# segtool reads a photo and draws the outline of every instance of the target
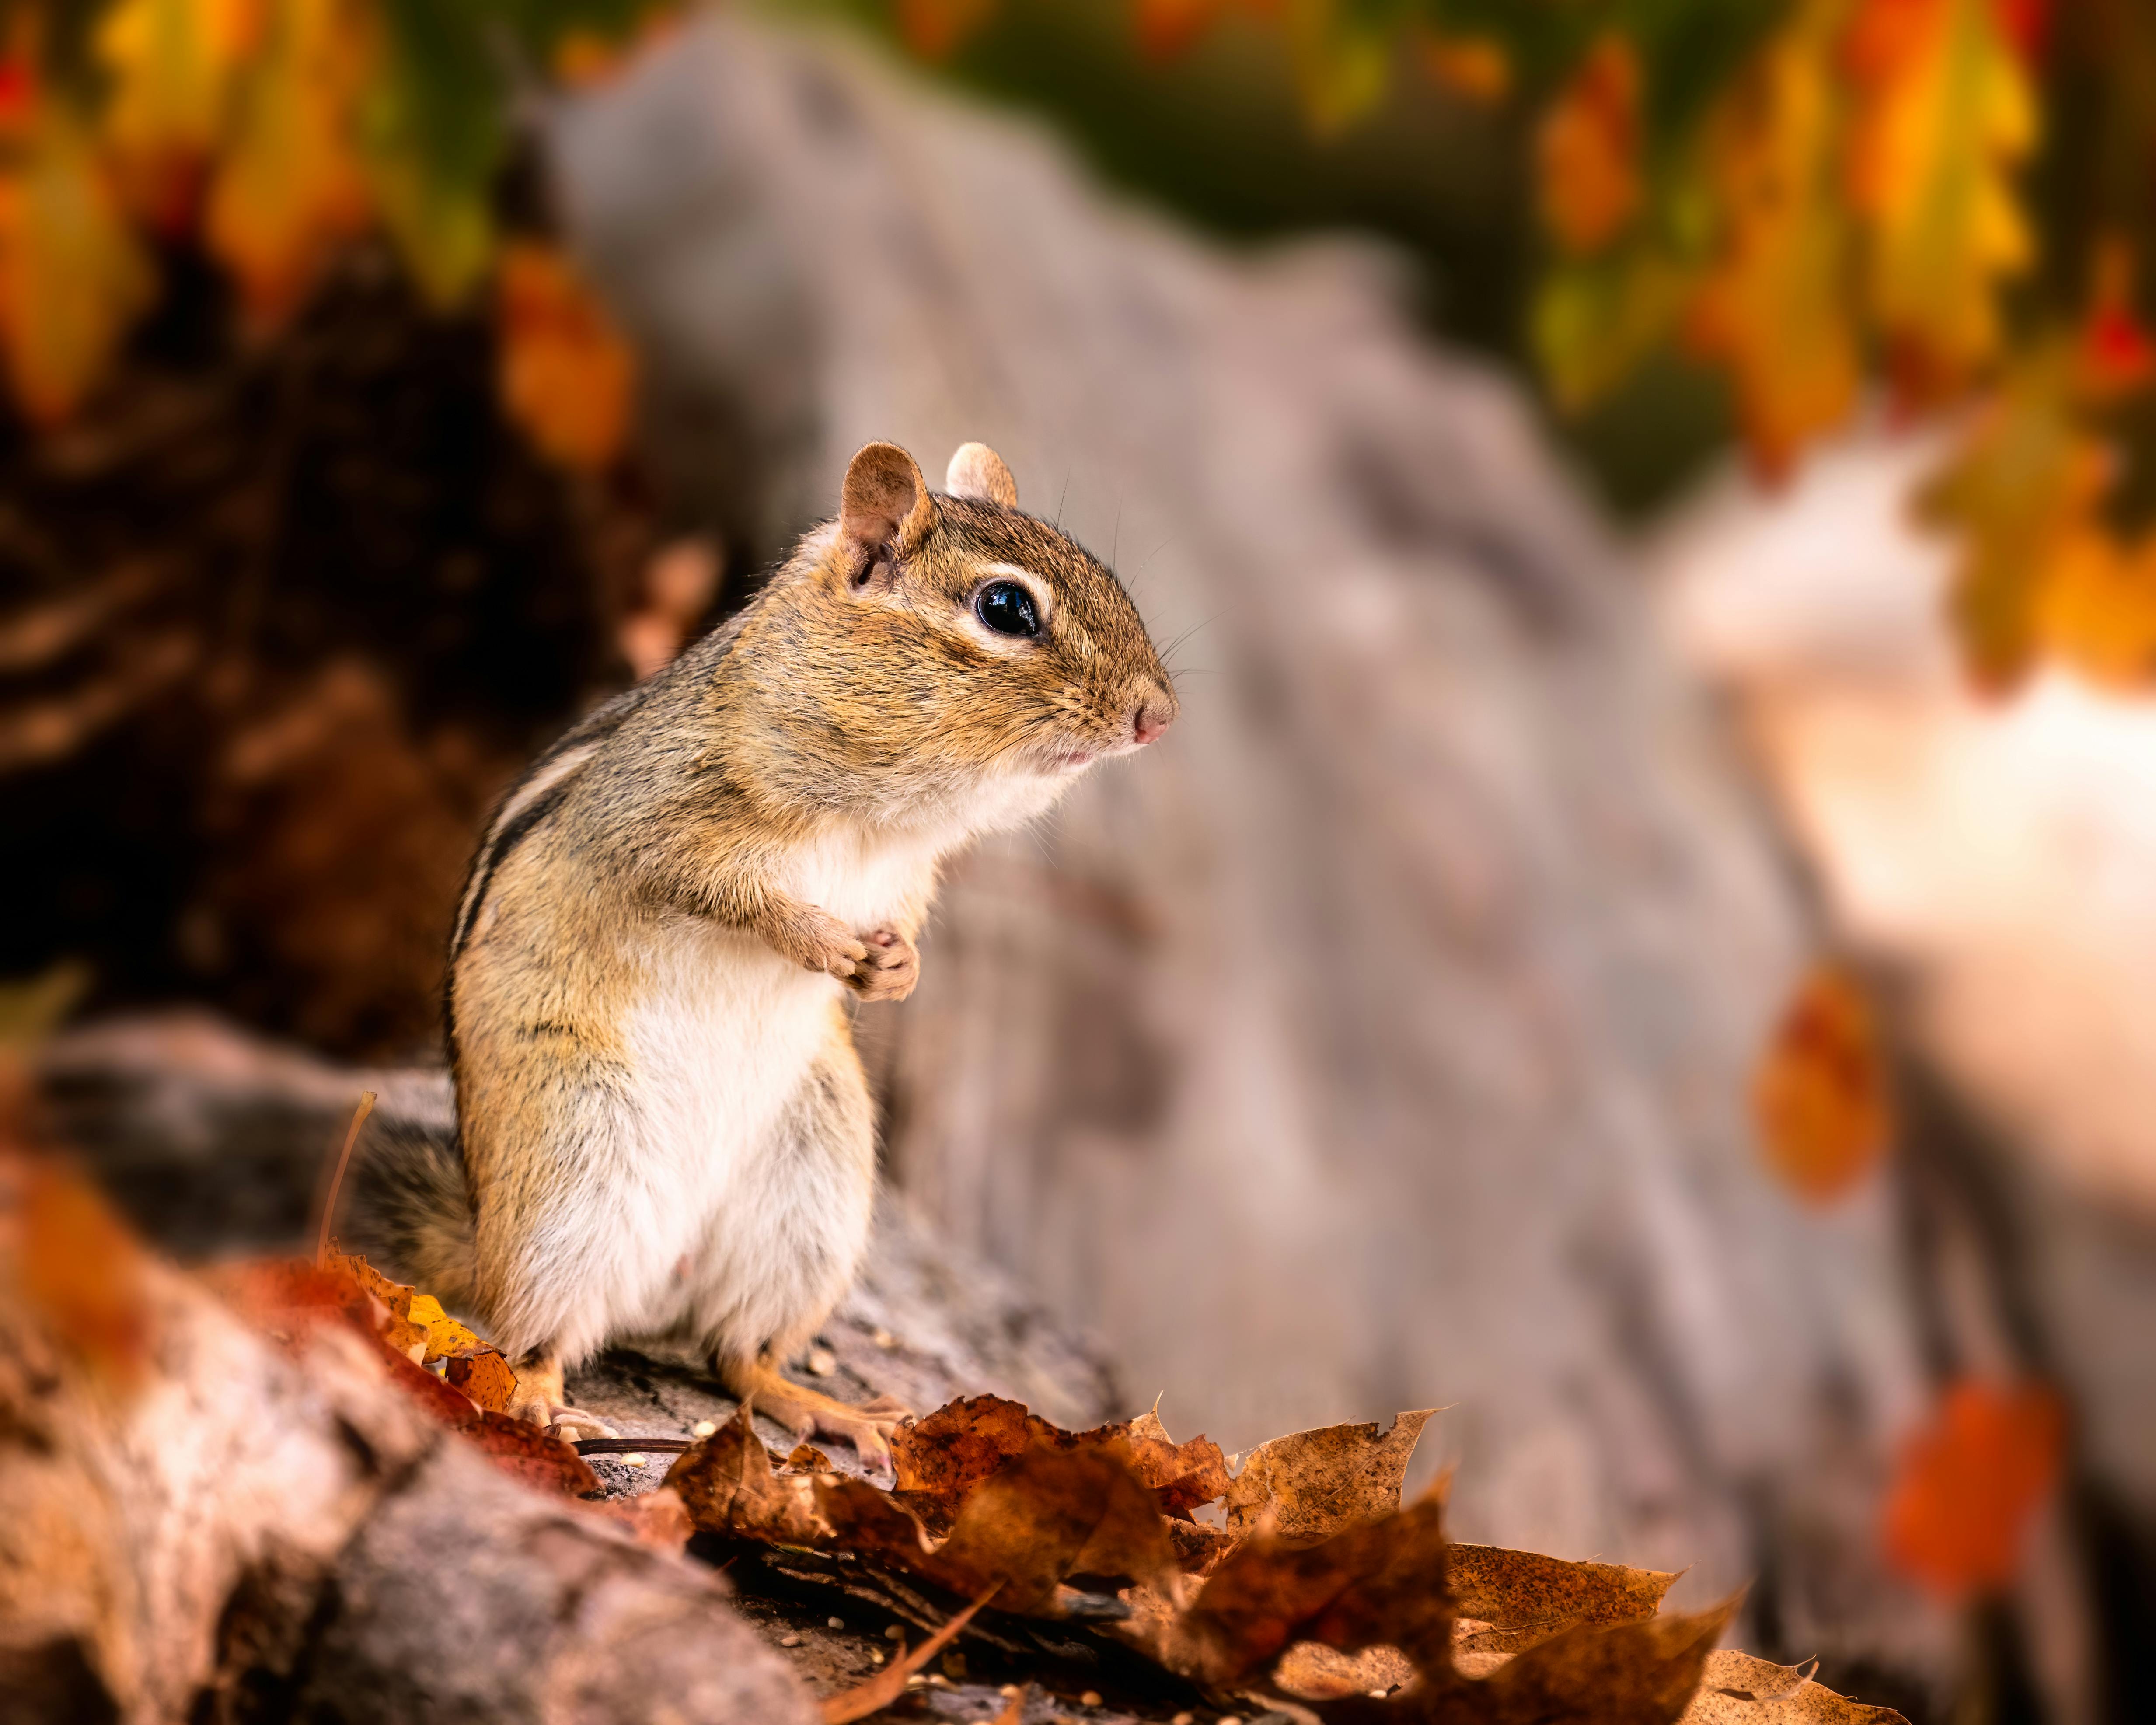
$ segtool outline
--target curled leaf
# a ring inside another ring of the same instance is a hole
[[[1225,1496],[1227,1531],[1240,1537],[1264,1531],[1287,1542],[1318,1539],[1398,1510],[1406,1470],[1422,1430],[1435,1410],[1402,1411],[1383,1434],[1373,1421],[1314,1429],[1272,1440],[1250,1452]]]

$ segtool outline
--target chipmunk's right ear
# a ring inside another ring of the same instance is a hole
[[[849,583],[858,589],[890,583],[895,577],[898,557],[918,545],[936,524],[936,507],[920,468],[908,452],[894,444],[878,442],[867,444],[851,459],[842,487],[838,543]]]

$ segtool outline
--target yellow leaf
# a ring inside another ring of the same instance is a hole
[[[95,39],[99,59],[112,83],[102,121],[102,133],[130,204],[153,224],[169,230],[182,227],[192,218],[204,169],[225,125],[234,72],[257,39],[264,0],[119,0],[101,22]]]
[[[2010,686],[2025,672],[2038,644],[2036,598],[2042,577],[2068,539],[2084,530],[2110,479],[2113,463],[2106,445],[2086,429],[2076,409],[2074,355],[2063,344],[2054,341],[2019,363],[1976,421],[1949,466],[1928,485],[1917,501],[1922,519],[1958,533],[1963,548],[1949,603],[1966,665],[1979,685],[1998,691]]]
[[[2069,533],[2054,547],[2036,587],[2034,626],[2041,646],[2096,683],[2125,691],[2146,691],[2156,679],[2156,535],[2123,547],[2101,526],[2092,524]]]
[[[1637,55],[1626,39],[1611,33],[1600,38],[1543,118],[1536,141],[1539,202],[1543,221],[1563,249],[1578,257],[1599,251],[1616,238],[1639,210],[1644,193],[1640,171],[1641,74]]]
[[[0,337],[15,396],[28,417],[46,424],[64,418],[80,403],[105,371],[134,318],[149,302],[155,284],[151,267],[120,208],[118,197],[83,126],[54,103],[35,103],[0,175]]]
[[[1708,130],[1707,162],[1722,225],[1717,253],[1688,309],[1685,331],[1692,351],[1727,367],[1734,385],[1741,420],[1754,459],[1770,476],[1782,473],[1807,438],[1841,421],[1856,399],[1861,362],[1849,315],[1854,265],[1851,231],[1840,206],[1838,168],[1841,109],[1834,54],[1846,0],[1810,0],[1726,96]]]
[[[2001,283],[2029,264],[2032,242],[2010,186],[2010,173],[2035,143],[2038,116],[2027,74],[2001,26],[1994,0],[1862,0],[1845,38],[1845,54],[1857,100],[1846,163],[1851,198],[1866,230],[1868,303],[1904,390],[1922,399],[1958,387],[1998,353],[2002,335],[1997,300]]]
[[[619,454],[626,435],[635,385],[634,355],[597,300],[566,258],[552,248],[522,242],[506,248],[500,261],[501,387],[505,407],[545,454],[564,466],[585,471],[603,469]]]
[[[1856,982],[1832,964],[1821,964],[1805,978],[1791,1003],[1754,1079],[1753,1100],[1757,1126],[1769,1166],[1797,1194],[1817,1204],[1843,1197],[1879,1161],[1892,1135],[1887,1073],[1869,1004]]]
[[[238,95],[230,139],[217,165],[206,223],[209,247],[237,277],[250,317],[259,326],[275,326],[294,311],[337,244],[362,228],[369,213],[368,187],[350,137],[353,104],[367,66],[368,44],[353,23],[348,0],[280,0]]]
[[[1286,41],[1304,108],[1312,126],[1321,136],[1336,133],[1380,103],[1389,88],[1394,62],[1394,39],[1390,30],[1335,0],[1284,0]],[[1243,0],[1245,9],[1257,9],[1255,0]]]

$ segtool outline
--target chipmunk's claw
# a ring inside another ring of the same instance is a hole
[[[864,956],[857,962],[852,973],[841,978],[865,1000],[903,999],[911,993],[919,978],[919,956],[914,944],[901,933],[888,928],[880,928],[862,936]]]

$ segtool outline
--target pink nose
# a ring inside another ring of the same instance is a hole
[[[1133,721],[1133,734],[1137,743],[1141,746],[1150,744],[1165,733],[1175,718],[1178,709],[1172,696],[1163,699],[1157,696],[1142,701],[1135,711]]]

